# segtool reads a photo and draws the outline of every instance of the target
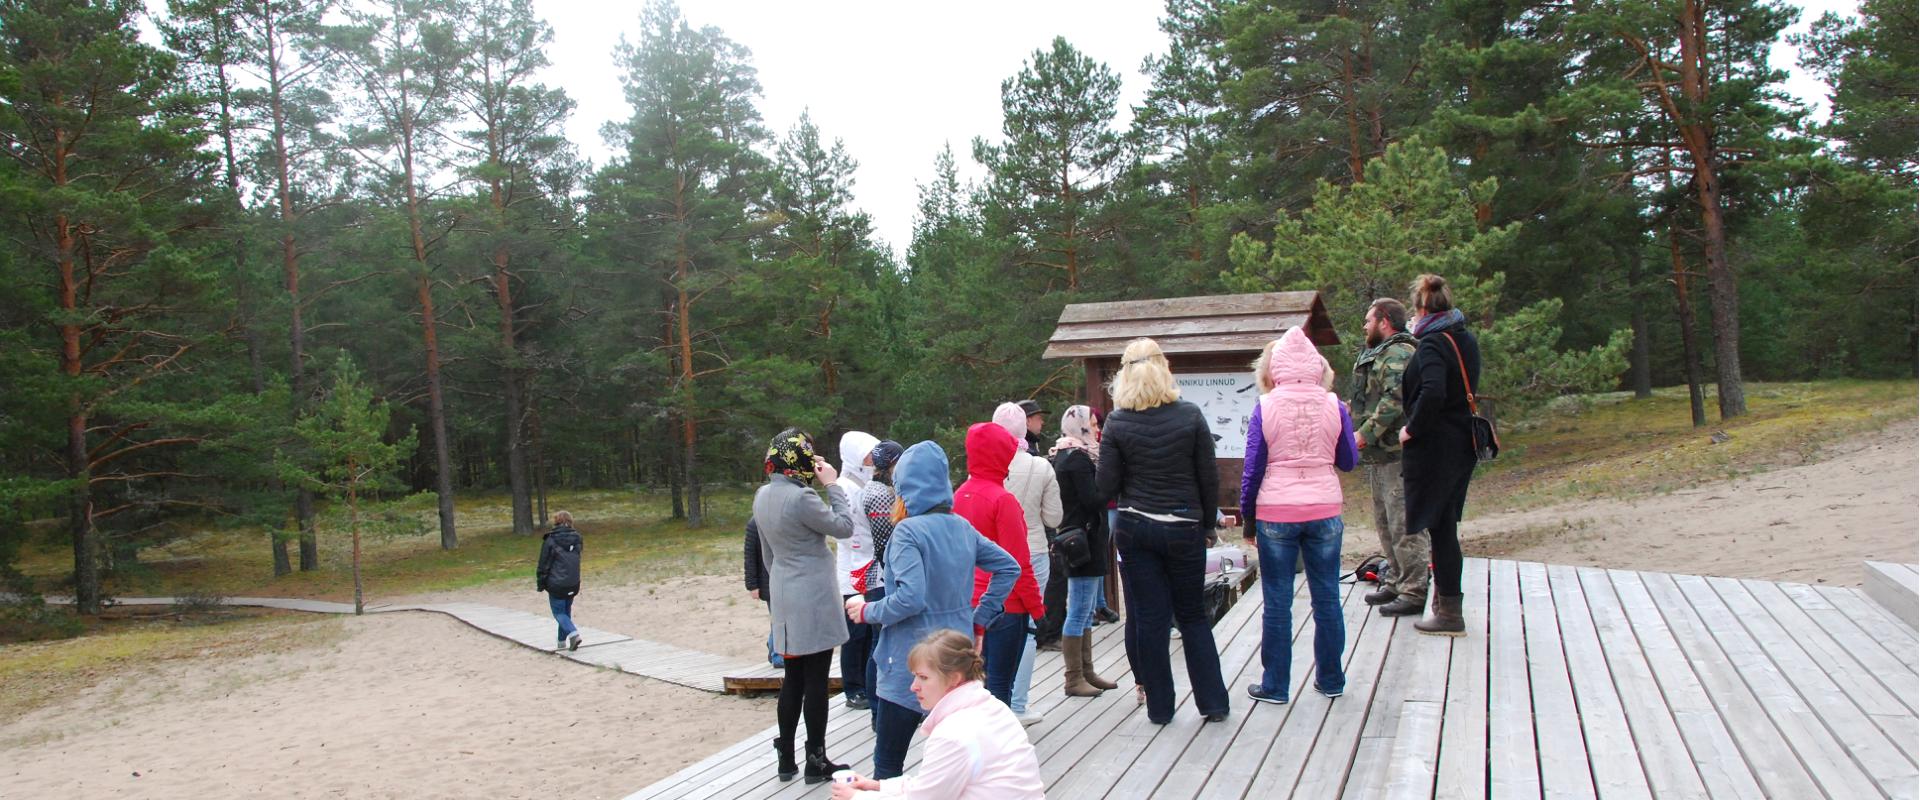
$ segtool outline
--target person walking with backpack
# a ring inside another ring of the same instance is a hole
[[[1411,328],[1419,346],[1402,379],[1402,394],[1408,414],[1399,438],[1403,448],[1403,480],[1406,494],[1407,530],[1426,530],[1430,536],[1433,571],[1433,600],[1431,614],[1414,624],[1419,633],[1464,636],[1461,577],[1464,562],[1457,530],[1477,459],[1473,437],[1470,393],[1476,392],[1481,363],[1477,339],[1466,327],[1464,315],[1453,305],[1445,278],[1424,273],[1409,286],[1415,318]]]
[[[1406,507],[1399,433],[1405,418],[1401,382],[1417,348],[1417,340],[1407,330],[1407,310],[1399,300],[1381,297],[1373,302],[1365,315],[1366,350],[1361,353],[1353,368],[1349,403],[1354,425],[1353,438],[1372,499],[1374,524],[1388,567],[1376,590],[1363,597],[1368,605],[1378,606],[1381,616],[1415,615],[1424,612],[1429,582],[1428,560],[1430,547],[1426,530],[1409,530],[1406,524]]]
[[[536,590],[548,593],[551,612],[558,624],[558,640],[555,649],[577,650],[582,639],[572,619],[572,606],[581,586],[582,536],[573,527],[573,517],[568,511],[560,510],[553,515],[553,528],[543,536],[536,572]]]
[[[1337,471],[1352,471],[1358,460],[1350,417],[1340,400],[1329,390],[1332,372],[1301,327],[1294,327],[1266,347],[1254,365],[1256,384],[1263,392],[1251,414],[1240,496],[1244,540],[1256,547],[1264,601],[1261,646],[1262,680],[1246,689],[1255,702],[1288,703],[1291,685],[1293,576],[1296,561],[1304,562],[1314,625],[1315,689],[1331,699],[1343,695],[1345,628],[1340,603],[1343,495]]]

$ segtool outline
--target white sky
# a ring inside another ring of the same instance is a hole
[[[681,0],[683,13],[695,26],[714,25],[750,50],[764,92],[759,107],[770,133],[782,137],[806,109],[827,138],[842,138],[859,165],[854,188],[857,205],[873,217],[878,235],[902,255],[910,240],[919,182],[929,180],[936,152],[951,142],[964,179],[981,175],[970,153],[974,136],[998,137],[1001,119],[999,82],[1015,74],[1032,52],[1064,34],[1078,49],[1115,70],[1122,79],[1120,127],[1131,119],[1130,107],[1142,98],[1149,82],[1139,71],[1144,57],[1163,51],[1166,41],[1157,26],[1163,0],[977,0],[962,4],[867,0],[785,3],[768,0]],[[563,87],[578,105],[566,131],[583,156],[603,165],[613,154],[599,133],[604,123],[629,117],[612,51],[623,34],[637,42],[641,4],[632,0],[535,0],[536,8],[555,30],[546,82]],[[1797,50],[1782,42],[1771,55],[1775,67],[1790,71],[1786,89],[1825,118],[1825,86],[1795,66]],[[1856,14],[1858,0],[1784,0],[1804,10],[1796,33],[1826,10]],[[156,13],[163,13],[164,0],[147,0]]]

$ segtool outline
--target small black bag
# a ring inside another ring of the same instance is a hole
[[[1464,361],[1456,342],[1450,334],[1445,334],[1456,355],[1456,360],[1462,376],[1470,411],[1470,428],[1477,460],[1482,463],[1494,461],[1499,454],[1500,446],[1496,430],[1492,421],[1480,414],[1477,407],[1476,394],[1465,370]]]
[[[1080,568],[1092,561],[1093,556],[1087,532],[1083,527],[1076,526],[1061,529],[1054,534],[1050,541],[1053,552],[1070,568]]]

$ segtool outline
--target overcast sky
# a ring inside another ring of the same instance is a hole
[[[750,50],[765,95],[758,104],[769,130],[779,137],[808,109],[825,136],[842,139],[859,165],[854,189],[857,204],[874,218],[877,233],[901,254],[909,244],[919,182],[929,180],[936,151],[951,142],[964,177],[978,177],[981,172],[970,156],[974,136],[998,137],[1001,119],[999,83],[1017,72],[1031,53],[1061,34],[1083,52],[1113,68],[1123,79],[1119,125],[1125,127],[1148,84],[1140,69],[1144,57],[1163,51],[1166,41],[1157,26],[1163,0],[975,0],[964,4],[850,0],[794,3],[765,0],[682,0],[683,12],[695,26],[714,25]],[[554,29],[547,82],[564,88],[578,105],[567,132],[584,157],[603,165],[614,155],[599,132],[605,123],[630,116],[612,53],[622,34],[637,42],[640,3],[633,0],[534,0],[538,10]],[[1797,69],[1795,49],[1781,43],[1773,54],[1774,66],[1792,72],[1786,88],[1825,116],[1825,86]],[[1786,0],[1804,10],[1797,32],[1826,10],[1855,14],[1858,0]],[[147,0],[158,11],[164,0]]]

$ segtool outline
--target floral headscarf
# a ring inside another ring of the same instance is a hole
[[[1099,456],[1098,437],[1094,430],[1095,413],[1091,407],[1084,405],[1074,405],[1066,409],[1061,418],[1061,436],[1048,454],[1052,455],[1070,449],[1081,449],[1097,464]]]
[[[767,474],[779,473],[799,480],[804,483],[813,480],[816,455],[813,437],[797,428],[789,428],[776,435],[771,442],[766,455],[765,468]]]

